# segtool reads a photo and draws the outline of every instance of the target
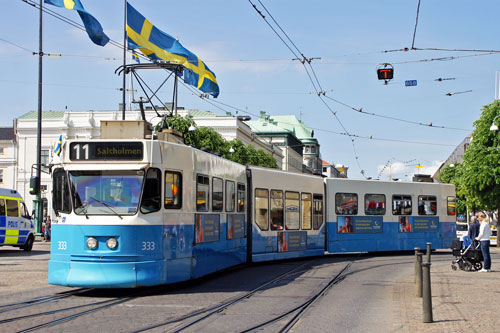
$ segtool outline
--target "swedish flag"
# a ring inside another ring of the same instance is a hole
[[[134,51],[136,50],[132,50],[132,59],[136,61],[138,63],[140,63],[140,60],[138,54]]]
[[[147,19],[127,2],[127,31],[129,48],[138,49],[152,60],[163,60],[182,65],[184,66],[184,80],[186,83],[194,86],[201,91],[210,94],[214,97],[218,97],[219,89],[215,74],[194,54],[182,46],[176,39],[152,25]]]
[[[54,151],[54,152],[57,156],[61,156],[60,155],[62,151],[62,136],[61,134],[58,140],[57,145]]]
[[[82,20],[88,35],[93,42],[98,45],[103,46],[107,44],[109,40],[108,36],[104,33],[101,25],[98,20],[86,11],[80,1],[81,0],[44,0],[45,3],[64,8],[69,9],[73,9],[77,11],[80,16]]]

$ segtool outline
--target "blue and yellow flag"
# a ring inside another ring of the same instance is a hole
[[[57,145],[54,151],[54,152],[57,156],[61,156],[60,155],[62,151],[62,136],[61,134],[58,140]]]
[[[176,39],[152,25],[147,19],[127,2],[127,21],[128,47],[132,49],[138,49],[152,60],[163,60],[184,66],[184,80],[186,83],[194,86],[201,91],[210,94],[214,97],[219,96],[219,87],[214,73],[194,54],[182,46]]]
[[[139,55],[137,54],[135,50],[132,50],[132,59],[138,63],[140,63]]]
[[[80,16],[82,20],[88,35],[93,42],[98,45],[103,46],[107,44],[109,40],[108,36],[104,33],[101,25],[98,20],[86,11],[80,1],[81,0],[44,0],[45,3],[64,8],[69,9],[73,9],[77,11]]]

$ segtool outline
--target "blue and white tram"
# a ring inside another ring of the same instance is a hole
[[[242,263],[246,261],[246,167],[187,146],[154,140],[96,140],[86,141],[66,141],[61,164],[53,167],[53,207],[57,215],[57,220],[52,227],[51,258],[49,262],[49,283],[61,285],[104,288],[113,287],[133,287],[155,285],[187,280]]]
[[[456,235],[455,189],[453,185],[444,184],[413,182],[385,182],[381,181],[341,179],[326,179],[327,197],[327,221],[328,239],[327,250],[332,253],[353,252],[401,251],[412,250],[416,247],[426,248],[426,242],[431,242],[433,249],[442,248],[450,248],[452,240]]]
[[[325,250],[324,197],[324,182],[322,178],[310,175],[286,172],[272,169],[249,167],[249,185],[252,198],[251,222],[251,244],[249,248],[254,262],[309,256],[323,255]]]

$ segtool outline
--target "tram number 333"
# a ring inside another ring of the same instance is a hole
[[[144,251],[154,251],[155,249],[155,242],[151,241],[143,241],[142,244],[141,250]]]
[[[61,250],[67,250],[67,241],[58,241],[58,248],[56,249]]]

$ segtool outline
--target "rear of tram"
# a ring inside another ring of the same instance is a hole
[[[158,165],[160,161],[151,160],[152,152],[151,145],[158,145],[154,140],[98,140],[86,141],[76,140],[66,142],[61,164],[53,166],[53,207],[58,218],[52,226],[51,258],[49,262],[49,283],[58,285],[101,288],[120,287],[136,287],[160,284],[166,281],[166,267],[162,249],[163,225],[161,211],[161,172]]]

